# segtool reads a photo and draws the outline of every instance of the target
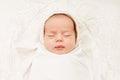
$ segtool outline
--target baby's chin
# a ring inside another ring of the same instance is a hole
[[[52,51],[53,54],[64,55],[65,54],[69,54],[67,53],[71,52],[71,50],[69,51],[63,51],[65,50],[61,51],[60,50],[58,51]]]

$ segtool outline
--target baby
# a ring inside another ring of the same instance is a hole
[[[44,29],[44,43],[47,50],[53,53],[61,55],[59,54],[66,54],[73,50],[75,48],[77,36],[76,30],[76,26],[75,22],[69,15],[63,14],[55,14],[53,15],[46,21]]]
[[[43,36],[44,44],[40,44],[40,46],[42,45],[45,47],[40,47],[39,52],[37,52],[41,55],[39,55],[35,58],[34,59],[32,63],[31,69],[28,78],[28,80],[92,80],[91,77],[91,75],[88,68],[86,64],[86,59],[88,59],[81,54],[85,54],[83,53],[78,45],[77,40],[78,36],[77,29],[78,29],[75,22],[71,16],[67,14],[61,13],[56,13],[51,16],[45,21],[43,31],[44,32]]]

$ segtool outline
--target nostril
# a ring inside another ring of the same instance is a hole
[[[61,39],[57,39],[57,42],[63,42],[63,40]]]

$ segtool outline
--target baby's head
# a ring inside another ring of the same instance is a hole
[[[47,50],[53,53],[58,54],[66,54],[74,49],[76,45],[77,34],[76,30],[76,26],[75,22],[69,15],[60,13],[61,14],[55,14],[49,17],[45,23],[44,28],[44,43]]]

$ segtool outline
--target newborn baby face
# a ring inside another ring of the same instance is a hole
[[[73,20],[69,17],[65,15],[63,15],[57,14],[59,15],[54,15],[47,20],[45,24],[44,31],[44,43],[47,50],[53,53],[58,54],[65,54],[71,51],[75,48],[76,38],[75,24],[74,24]]]

